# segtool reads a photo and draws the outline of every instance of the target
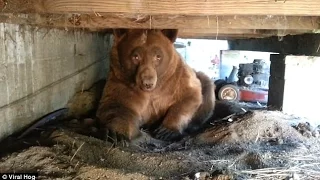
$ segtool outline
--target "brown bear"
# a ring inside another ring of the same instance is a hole
[[[114,140],[118,139],[133,140],[140,134],[140,128],[147,128],[153,137],[163,140],[178,140],[186,134],[192,133],[198,130],[201,125],[207,121],[212,114],[215,104],[214,84],[203,72],[196,72],[184,62],[174,47],[174,43],[177,37],[178,30],[149,30],[139,29],[129,30],[119,29],[114,31],[114,43],[111,54],[110,70],[101,100],[97,112],[97,117],[106,129],[109,137]]]

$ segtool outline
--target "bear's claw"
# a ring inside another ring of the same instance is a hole
[[[181,133],[177,131],[173,131],[166,128],[162,126],[161,126],[155,130],[154,133],[153,132],[155,138],[165,141],[173,141],[180,140],[182,138],[182,134]]]
[[[124,135],[114,132],[110,130],[106,129],[106,140],[114,144],[114,146],[116,146],[120,144],[121,145],[124,147],[128,147],[129,143],[129,139],[124,136]]]

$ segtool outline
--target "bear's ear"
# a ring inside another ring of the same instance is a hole
[[[119,39],[125,35],[128,31],[127,29],[113,29],[113,34],[115,38],[115,39]]]
[[[165,29],[161,31],[173,44],[177,38],[178,34],[178,30],[176,29]]]

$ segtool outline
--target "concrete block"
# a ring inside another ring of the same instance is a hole
[[[320,86],[319,80],[320,74],[320,57],[308,56],[287,56],[285,60],[286,65],[285,82],[284,88],[283,111],[289,114],[292,114],[310,119],[310,122],[314,122],[314,125],[320,125],[319,117],[318,113],[319,109],[320,96],[318,94]]]
[[[108,70],[110,43],[110,36],[97,33],[88,33],[80,30],[74,31],[69,31],[54,29],[39,29],[25,26],[6,24],[1,23],[0,26],[0,118],[0,136],[0,140],[30,124],[36,119],[59,108],[66,107],[68,101],[75,93],[89,88],[95,82],[105,77]]]

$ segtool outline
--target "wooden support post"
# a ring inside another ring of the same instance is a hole
[[[268,97],[268,106],[276,110],[282,110],[283,104],[284,91],[285,79],[285,55],[273,54],[271,56],[270,54],[270,59],[271,63],[270,68],[269,90]]]

